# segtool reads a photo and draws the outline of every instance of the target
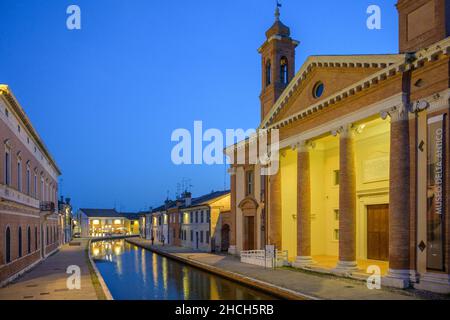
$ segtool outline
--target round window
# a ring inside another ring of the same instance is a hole
[[[318,82],[314,87],[313,91],[313,95],[315,98],[319,98],[323,95],[324,89],[324,84],[322,82]]]

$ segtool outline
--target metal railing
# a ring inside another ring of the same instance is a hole
[[[240,256],[242,264],[243,263],[251,264],[260,266],[273,268],[280,267],[288,265],[288,251],[283,251],[277,250],[275,255],[273,251],[263,250],[249,250],[245,251],[241,251]]]
[[[43,212],[55,212],[55,204],[54,202],[46,201],[41,201],[40,204],[40,211]]]

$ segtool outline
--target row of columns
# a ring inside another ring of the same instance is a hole
[[[410,250],[410,212],[409,208],[410,182],[410,142],[408,112],[405,104],[388,111],[391,117],[390,154],[390,177],[389,208],[390,230],[389,259],[390,265],[389,276],[403,281],[409,278]],[[339,260],[335,269],[345,271],[357,270],[356,253],[356,172],[355,165],[354,132],[351,123],[333,132],[340,138],[340,177],[339,200],[340,219],[339,224],[340,231],[339,244]],[[313,264],[311,253],[311,203],[310,164],[308,146],[306,140],[297,144],[298,157],[297,184],[298,189],[297,214],[297,258],[294,266],[305,266]],[[270,177],[269,243],[281,248],[281,172]]]

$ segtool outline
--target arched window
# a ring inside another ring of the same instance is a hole
[[[266,86],[269,86],[271,83],[272,73],[272,69],[270,60],[266,63],[265,72],[266,82]]]
[[[5,241],[6,248],[5,253],[5,258],[6,264],[10,263],[11,261],[11,235],[10,228],[8,227],[6,228]]]
[[[282,57],[280,61],[280,79],[283,84],[288,84],[288,61],[286,57]]]
[[[20,157],[17,163],[17,188],[19,192],[22,192],[22,163],[20,159]]]
[[[5,180],[4,180],[6,185],[10,185],[11,183],[11,161],[10,152],[7,150],[6,149],[5,156]]]
[[[35,251],[39,250],[38,249],[38,229],[39,228],[35,227],[34,242],[35,240]]]
[[[29,196],[31,196],[31,174],[29,164],[27,164],[26,173],[26,194]]]
[[[18,232],[18,257],[21,258],[22,256],[22,251],[23,253],[22,246],[22,229],[23,228],[19,227]]]
[[[28,225],[27,234],[27,253],[30,254],[31,252],[31,229]]]

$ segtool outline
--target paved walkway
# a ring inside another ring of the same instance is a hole
[[[101,293],[97,293],[91,277],[91,269],[86,250],[88,244],[88,240],[79,240],[72,242],[80,244],[72,246],[66,245],[61,248],[59,252],[49,257],[27,273],[8,286],[0,289],[0,300],[96,300],[103,297]],[[67,267],[73,265],[78,265],[81,270],[81,290],[69,290],[66,284],[67,280],[70,275],[66,273]]]
[[[338,278],[333,276],[323,275],[307,272],[284,269],[286,268],[274,270],[248,264],[243,264],[235,257],[227,255],[218,255],[194,251],[190,249],[171,246],[163,246],[159,245],[151,246],[151,241],[140,239],[129,239],[128,241],[150,250],[163,252],[184,260],[205,265],[222,271],[231,275],[236,274],[242,277],[250,278],[267,283],[271,285],[299,293],[305,296],[319,299],[340,300],[405,300],[426,298],[413,291],[406,291],[390,289],[374,290],[369,290],[364,282],[355,280]]]

